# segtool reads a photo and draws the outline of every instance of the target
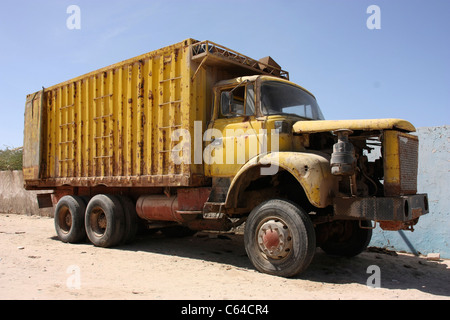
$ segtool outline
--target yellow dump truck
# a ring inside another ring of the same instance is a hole
[[[199,230],[229,231],[245,222],[244,240],[247,254],[257,270],[289,278],[308,268],[317,246],[334,255],[355,256],[366,248],[376,222],[385,230],[412,229],[421,215],[428,213],[427,194],[417,194],[418,141],[413,124],[401,119],[350,120],[325,120],[314,96],[304,88],[289,81],[289,74],[270,57],[256,60],[214,42],[187,40],[110,66],[28,95],[25,110],[23,173],[27,190],[54,190],[37,196],[40,207],[55,206],[55,226],[58,237],[65,242],[73,243],[89,239],[95,246],[112,247],[132,241],[140,224],[167,234],[186,235]]]

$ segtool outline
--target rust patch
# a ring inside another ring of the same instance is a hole
[[[179,202],[179,210],[188,211],[202,210],[204,204],[208,199],[211,192],[211,188],[186,188],[184,189],[178,189],[177,193]]]
[[[400,221],[378,221],[380,225],[380,228],[387,231],[412,230],[410,231],[414,230],[413,226],[417,223],[419,218],[417,218],[412,220],[404,222]]]
[[[402,230],[404,225],[405,224],[401,221],[379,221],[380,227],[382,229],[388,231],[395,231]]]

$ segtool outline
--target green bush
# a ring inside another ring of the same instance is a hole
[[[22,162],[23,148],[21,147],[13,149],[8,148],[7,146],[5,150],[0,150],[0,171],[11,170],[22,170]]]

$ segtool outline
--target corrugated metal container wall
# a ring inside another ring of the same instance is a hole
[[[104,185],[109,186],[141,186],[158,185],[165,186],[198,185],[202,183],[203,166],[186,164],[175,165],[170,159],[170,152],[176,143],[170,138],[174,129],[188,129],[193,138],[194,120],[202,120],[204,129],[208,101],[211,97],[207,90],[212,84],[206,84],[206,73],[201,69],[192,81],[195,70],[190,59],[190,46],[195,40],[190,39],[180,43],[110,66],[52,87],[45,90],[43,130],[41,134],[43,153],[38,186],[59,186],[63,185],[82,186]]]

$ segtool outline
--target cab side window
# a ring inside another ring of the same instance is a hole
[[[248,85],[235,88],[232,92],[232,88],[221,91],[221,118],[226,118],[240,116],[250,116],[255,114],[255,96],[254,91],[253,84],[248,84]]]
[[[254,88],[253,84],[248,84],[246,90],[246,103],[245,114],[248,116],[255,115],[255,95]]]

